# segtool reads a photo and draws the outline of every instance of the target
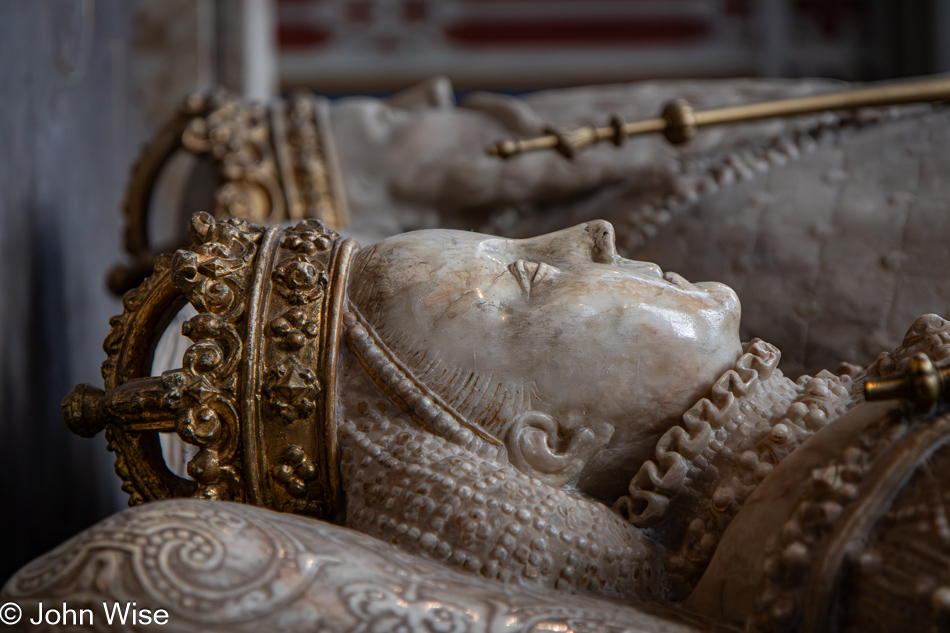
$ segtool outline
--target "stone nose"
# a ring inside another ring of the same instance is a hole
[[[611,223],[603,220],[596,220],[587,224],[587,230],[593,244],[591,256],[594,262],[607,264],[611,264],[615,262],[618,256],[616,249],[615,232]]]

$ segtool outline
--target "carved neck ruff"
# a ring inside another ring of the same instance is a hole
[[[714,384],[708,397],[703,398],[685,413],[681,423],[664,434],[657,443],[654,459],[644,463],[629,485],[630,495],[621,498],[614,506],[634,524],[649,529],[671,551],[667,567],[674,581],[674,593],[689,591],[712,556],[725,529],[751,493],[783,458],[854,404],[851,378],[823,371],[814,377],[805,375],[793,382],[778,369],[781,352],[774,346],[757,339],[743,345],[744,355]]]

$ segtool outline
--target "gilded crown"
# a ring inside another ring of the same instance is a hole
[[[111,320],[112,329],[103,345],[108,356],[102,368],[105,390],[79,384],[63,401],[63,416],[72,431],[88,438],[105,429],[109,449],[116,453],[116,470],[133,505],[151,500],[191,496],[244,502],[326,519],[337,518],[341,505],[336,438],[337,361],[349,264],[358,246],[315,220],[303,220],[289,230],[276,226],[264,229],[236,219],[218,221],[201,212],[192,217],[193,246],[157,260],[153,276],[123,297],[124,313]],[[149,377],[152,358],[160,333],[187,301],[199,312],[182,326],[182,333],[194,343],[185,352],[181,368]],[[160,435],[171,432],[198,450],[186,467],[191,480],[173,474],[163,460]]]
[[[315,218],[333,227],[347,227],[348,215],[345,192],[337,166],[336,153],[329,122],[329,107],[327,99],[305,92],[296,92],[286,99],[276,98],[265,104],[249,103],[221,89],[190,95],[175,115],[167,121],[146,146],[133,168],[123,204],[125,223],[125,248],[135,261],[112,270],[108,281],[110,288],[118,294],[139,284],[150,271],[155,252],[187,245],[187,235],[174,235],[172,243],[156,244],[149,231],[155,211],[153,201],[164,173],[178,156],[187,155],[202,159],[213,171],[204,174],[215,186],[213,199],[190,201],[200,208],[212,208],[217,218],[241,218],[264,224]]]

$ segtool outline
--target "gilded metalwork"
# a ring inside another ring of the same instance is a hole
[[[297,360],[293,360],[288,363],[279,364],[270,371],[265,383],[265,393],[269,407],[288,423],[307,417],[313,412],[316,406],[315,398],[322,390],[313,371],[302,365]]]
[[[585,126],[573,130],[551,131],[542,136],[523,140],[505,140],[490,146],[486,151],[491,155],[506,159],[527,152],[553,149],[570,159],[580,150],[602,141],[611,141],[618,145],[630,136],[661,133],[673,144],[685,143],[693,137],[700,128],[780,117],[798,116],[833,111],[950,100],[950,79],[940,78],[921,81],[897,83],[833,93],[696,111],[684,100],[678,100],[666,106],[658,118],[628,123],[615,116],[607,126]]]
[[[746,631],[901,630],[933,630],[938,621],[945,623],[944,606],[948,579],[945,567],[929,561],[945,560],[949,534],[943,514],[946,502],[945,480],[936,477],[946,473],[950,425],[950,415],[925,416],[894,410],[853,440],[837,459],[813,470],[795,510],[791,513],[764,564],[767,575],[758,601],[759,611],[748,618]],[[880,625],[883,620],[896,628]]]
[[[900,399],[906,401],[922,415],[932,412],[940,400],[946,396],[950,379],[950,367],[937,368],[927,355],[920,353],[910,359],[904,376],[896,379],[867,382],[864,388],[865,398],[869,401]]]
[[[279,483],[286,488],[289,494],[298,499],[306,496],[308,491],[308,482],[312,481],[319,472],[314,464],[307,456],[303,448],[296,445],[288,445],[284,450],[278,465],[275,469],[274,476]]]
[[[292,229],[262,229],[240,220],[215,221],[209,214],[198,214],[192,219],[193,247],[161,259],[153,276],[125,298],[126,312],[113,320],[113,330],[104,346],[109,356],[103,367],[106,391],[80,384],[63,402],[63,415],[71,430],[88,438],[105,428],[111,449],[117,453],[116,468],[133,505],[153,499],[188,496],[239,501],[328,519],[338,515],[341,497],[336,442],[335,383],[343,303],[349,262],[357,246],[315,220],[303,220]],[[179,368],[151,378],[148,363],[155,338],[186,299],[199,313],[183,325],[182,333],[193,341]],[[170,474],[162,459],[158,432],[171,432],[199,449],[186,468],[193,482]]]
[[[160,176],[172,157],[182,150],[206,158],[216,166],[223,181],[215,192],[214,215],[219,219],[236,218],[266,223],[312,218],[334,227],[347,227],[348,214],[344,190],[336,166],[335,150],[328,120],[328,106],[324,98],[299,92],[286,100],[276,100],[267,105],[248,104],[235,95],[220,90],[190,96],[179,113],[158,132],[135,165],[124,203],[126,250],[140,261],[114,271],[109,283],[117,292],[138,284],[150,264],[156,245],[149,240],[148,226],[152,197]]]

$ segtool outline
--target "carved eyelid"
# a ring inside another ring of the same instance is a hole
[[[508,265],[507,269],[518,283],[524,295],[529,296],[533,285],[559,272],[557,268],[548,264],[531,260],[519,259]]]

